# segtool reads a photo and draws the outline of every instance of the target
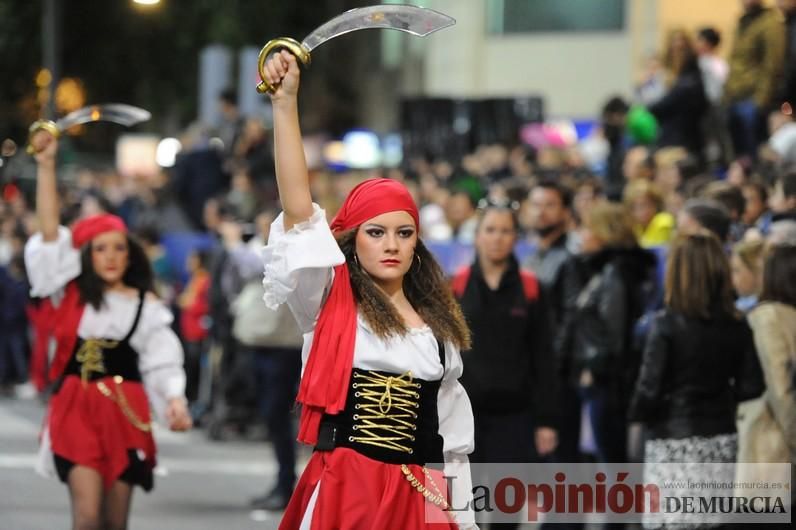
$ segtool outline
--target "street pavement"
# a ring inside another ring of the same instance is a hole
[[[129,530],[276,530],[281,514],[250,510],[247,505],[250,498],[264,493],[275,480],[276,468],[270,444],[260,441],[210,441],[201,429],[186,433],[174,433],[158,429],[155,436],[159,447],[159,465],[156,470],[155,487],[148,495],[138,488],[134,495]],[[37,437],[44,412],[43,406],[37,400],[17,400],[0,398],[0,530],[58,530],[71,528],[67,488],[57,480],[40,477],[32,469],[37,448]],[[305,461],[309,454],[303,451],[301,460]]]

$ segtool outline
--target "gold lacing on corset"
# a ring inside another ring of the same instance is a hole
[[[410,371],[400,376],[385,376],[369,370],[366,375],[355,371],[352,376],[358,380],[351,385],[356,390],[355,397],[360,398],[353,408],[363,411],[353,415],[353,431],[362,432],[362,436],[350,436],[348,440],[412,454],[414,449],[402,444],[415,441],[415,436],[411,433],[416,430],[417,408],[419,408],[419,393],[415,390],[422,385],[414,382]]]
[[[76,359],[81,365],[81,379],[84,386],[87,384],[92,372],[101,373],[105,373],[106,371],[103,359],[103,350],[115,348],[120,343],[116,341],[101,339],[86,339],[76,353]]]
[[[115,375],[113,379],[115,386],[115,396],[103,381],[96,382],[98,389],[102,394],[118,404],[123,413],[134,427],[142,431],[147,432],[151,431],[151,423],[142,421],[131,408],[121,388],[121,384],[123,381],[123,376]]]

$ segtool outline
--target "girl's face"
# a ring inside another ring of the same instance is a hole
[[[395,211],[379,215],[363,223],[357,231],[355,242],[356,254],[359,265],[374,281],[378,285],[385,289],[400,287],[404,277],[413,265],[415,248],[418,240],[417,229],[411,215],[403,211]]]
[[[494,263],[504,262],[512,252],[517,238],[517,234],[511,212],[504,210],[491,209],[486,211],[477,231],[475,241],[475,247],[480,257]]]
[[[732,283],[739,296],[748,296],[757,294],[759,290],[759,286],[760,282],[755,273],[746,266],[739,256],[733,254],[731,260]]]
[[[91,242],[91,257],[94,270],[99,277],[109,286],[113,286],[121,282],[129,263],[129,251],[126,233],[117,231],[103,233],[95,237]]]

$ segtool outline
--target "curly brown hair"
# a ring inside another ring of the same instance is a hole
[[[441,268],[419,238],[414,252],[421,260],[415,260],[403,280],[403,290],[409,302],[438,339],[451,342],[461,349],[468,349],[470,345],[470,332],[460,307],[453,294]],[[355,241],[358,227],[335,235],[348,264],[350,282],[359,309],[375,334],[381,338],[402,335],[408,332],[407,326],[392,303],[354,259],[355,253]]]

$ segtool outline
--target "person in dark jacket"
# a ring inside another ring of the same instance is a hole
[[[535,251],[524,261],[523,266],[537,275],[549,305],[553,347],[557,363],[557,375],[562,372],[560,368],[564,355],[562,345],[568,309],[572,307],[572,297],[578,293],[565,290],[566,271],[573,257],[570,247],[568,226],[571,220],[573,195],[569,189],[554,181],[542,181],[531,190],[530,196],[532,227],[537,236]],[[554,458],[559,462],[579,462],[578,440],[581,412],[577,389],[573,387],[563,378],[559,378],[557,384],[559,391],[559,413],[558,444]]]
[[[644,423],[648,433],[644,458],[647,464],[732,463],[736,462],[737,444],[735,417],[737,402],[760,396],[764,389],[761,370],[756,358],[752,332],[734,306],[729,264],[719,240],[711,234],[683,236],[673,244],[669,253],[665,283],[665,308],[655,316],[645,350],[629,413],[630,419]],[[672,466],[646,465],[643,482],[661,484],[673,478]],[[727,476],[696,476],[700,470],[693,470],[688,477],[694,481],[732,481],[735,475],[731,466],[726,466]]]
[[[580,230],[581,250],[577,267],[568,272],[567,283],[576,282],[580,286],[567,327],[564,350],[568,355],[562,368],[571,385],[579,389],[582,401],[586,404],[593,433],[597,459],[601,462],[627,462],[627,433],[626,412],[628,391],[635,379],[635,368],[639,364],[633,350],[633,330],[646,305],[644,293],[651,292],[649,284],[654,282],[656,261],[653,255],[639,247],[629,216],[620,204],[603,203],[594,207]]]
[[[453,287],[472,332],[472,349],[461,354],[467,369],[460,380],[472,402],[475,424],[475,450],[470,456],[471,462],[530,462],[534,457],[534,446],[539,457],[553,452],[557,442],[554,363],[547,311],[536,276],[527,271],[521,271],[513,252],[518,226],[514,211],[506,207],[490,205],[479,210],[479,221],[475,242],[477,256],[472,266],[458,272],[453,281]]]
[[[671,78],[671,84],[668,92],[658,101],[649,107],[650,112],[659,120],[660,132],[657,142],[658,147],[682,147],[701,160],[703,147],[702,122],[709,108],[697,55],[689,38],[684,30],[677,30],[670,36],[667,54]]]

